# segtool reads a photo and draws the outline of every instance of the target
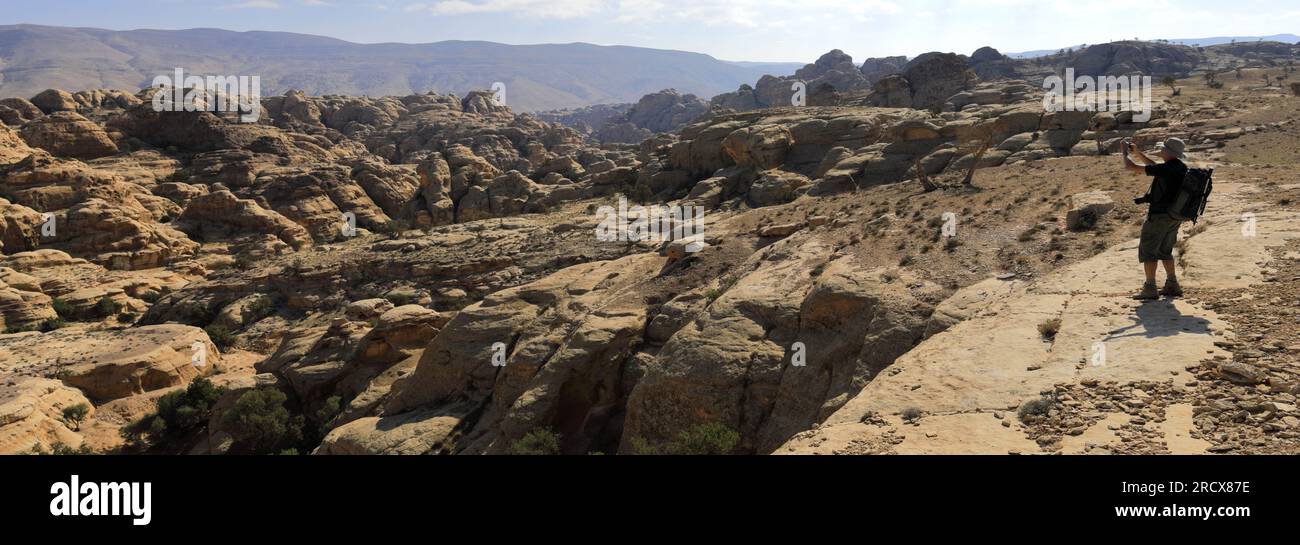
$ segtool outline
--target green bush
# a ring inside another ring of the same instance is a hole
[[[1055,336],[1059,333],[1062,323],[1060,318],[1054,318],[1041,322],[1037,327],[1038,331],[1043,338],[1047,340],[1054,340]]]
[[[61,317],[47,319],[38,326],[38,330],[43,333],[53,331],[67,326],[66,321]]]
[[[266,454],[280,452],[294,447],[302,441],[304,421],[301,415],[292,415],[286,406],[287,396],[279,390],[271,387],[261,387],[242,394],[235,402],[233,407],[225,417],[226,425],[230,427],[232,435],[256,454]]]
[[[624,187],[623,192],[629,201],[641,204],[648,204],[653,198],[653,192],[647,184],[640,182]]]
[[[84,443],[75,449],[61,442],[54,442],[48,451],[38,444],[32,447],[28,454],[37,455],[90,455],[95,453]]]
[[[709,423],[696,426],[680,433],[675,441],[669,444],[667,449],[669,454],[688,455],[725,455],[733,452],[740,439],[739,433],[718,423]]]
[[[632,438],[632,449],[635,454],[644,455],[662,454],[677,455],[727,455],[733,453],[740,440],[739,433],[719,423],[707,423],[694,426],[679,433],[676,439],[660,448],[656,448],[641,438]]]
[[[73,318],[74,310],[72,306],[62,299],[57,297],[52,300],[51,305],[53,309],[59,317],[65,320],[70,320]]]
[[[510,446],[507,453],[511,455],[561,455],[560,444],[560,436],[548,429],[539,429],[530,432]]]
[[[274,297],[270,295],[263,295],[248,305],[248,312],[251,317],[249,322],[257,321],[270,315],[275,312],[276,302]]]
[[[237,340],[234,334],[226,326],[218,324],[210,324],[203,329],[208,335],[212,342],[220,349],[224,350],[235,345]]]
[[[1056,405],[1056,400],[1050,397],[1041,397],[1037,399],[1029,400],[1021,404],[1017,410],[1017,415],[1022,422],[1028,417],[1032,415],[1039,416],[1043,416],[1049,413],[1052,408]]]
[[[122,304],[116,301],[110,296],[106,294],[97,301],[96,308],[97,315],[101,318],[106,318],[118,314],[122,308]]]

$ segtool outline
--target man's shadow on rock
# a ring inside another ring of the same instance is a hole
[[[1207,335],[1211,333],[1209,320],[1195,316],[1183,315],[1173,301],[1166,300],[1144,302],[1138,306],[1134,314],[1130,318],[1136,323],[1113,331],[1106,337],[1106,341],[1127,337],[1142,336],[1148,338],[1170,337],[1185,333],[1190,334]],[[1136,331],[1140,326],[1143,331]]]

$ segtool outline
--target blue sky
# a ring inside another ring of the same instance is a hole
[[[1189,38],[1226,35],[1300,34],[1300,5],[1291,0],[1175,1],[1161,0],[504,0],[45,0],[36,3],[6,0],[0,24],[27,23],[116,29],[213,27],[234,30],[275,30],[324,35],[357,42],[428,42],[451,39],[475,39],[517,44],[587,42],[697,51],[730,60],[809,62],[829,49],[840,48],[858,60],[869,56],[914,55],[934,49],[968,54],[981,45],[991,45],[1005,52],[1053,48],[1125,38]]]

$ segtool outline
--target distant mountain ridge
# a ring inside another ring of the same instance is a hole
[[[1175,44],[1193,46],[1208,46],[1234,42],[1273,41],[1288,43],[1295,43],[1300,42],[1300,36],[1293,34],[1277,34],[1268,36],[1234,36],[1199,38],[1169,39],[1164,41]],[[1067,47],[1054,49],[1046,49],[1006,54],[1012,58],[1034,58],[1053,54],[1062,49],[1078,49],[1086,44],[1078,44]]]
[[[310,95],[404,95],[431,91],[461,94],[474,89],[489,89],[494,82],[506,83],[508,105],[517,111],[581,107],[595,104],[635,102],[644,95],[670,87],[705,97],[732,90],[772,71],[799,68],[797,63],[754,63],[722,61],[700,53],[624,46],[600,46],[587,43],[516,45],[479,41],[447,41],[423,44],[359,44],[327,37],[283,32],[238,32],[214,29],[114,31],[113,30],[25,25],[0,25],[0,97],[29,97],[49,87],[73,91],[100,88],[134,90],[148,85],[157,74],[169,74],[178,66],[195,75],[259,75],[263,96],[298,88]]]

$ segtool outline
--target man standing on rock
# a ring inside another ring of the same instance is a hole
[[[1157,145],[1158,157],[1165,162],[1157,164],[1146,156],[1130,141],[1126,143],[1123,158],[1125,170],[1154,177],[1148,193],[1133,200],[1135,204],[1149,204],[1148,217],[1142,226],[1139,247],[1139,261],[1143,264],[1146,280],[1140,292],[1132,298],[1139,300],[1156,300],[1161,296],[1178,297],[1183,293],[1176,276],[1175,263],[1173,253],[1181,221],[1170,216],[1168,210],[1177,197],[1188,168],[1182,161],[1185,155],[1185,143],[1179,138],[1170,138]],[[1163,264],[1167,277],[1164,287],[1157,292],[1156,275],[1158,264]]]

